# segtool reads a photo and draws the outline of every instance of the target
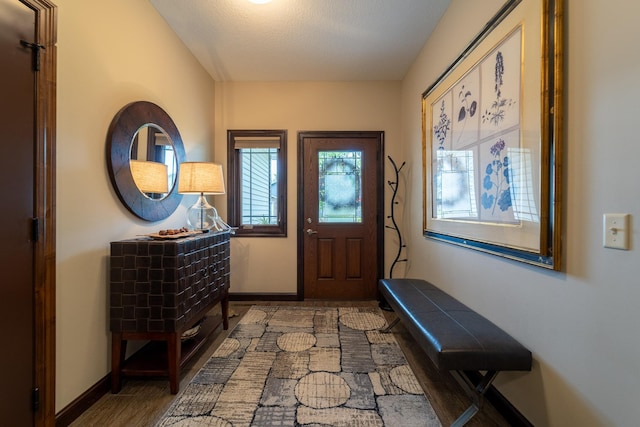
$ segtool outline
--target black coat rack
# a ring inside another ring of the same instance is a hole
[[[395,181],[388,181],[388,184],[393,192],[391,200],[390,215],[386,218],[391,219],[392,225],[386,225],[386,227],[395,231],[398,239],[398,250],[395,258],[390,268],[389,274],[389,278],[393,278],[393,272],[397,263],[402,262],[407,262],[407,259],[401,257],[406,246],[403,242],[402,235],[395,219],[395,205],[400,204],[396,199],[399,181],[399,174],[401,170],[405,165],[404,161],[399,168],[398,168],[394,160],[389,155],[388,158],[394,168],[395,176]]]
[[[393,193],[390,203],[390,215],[386,218],[391,220],[391,225],[385,225],[386,228],[394,230],[398,239],[398,249],[395,258],[390,267],[389,274],[389,278],[393,278],[394,267],[401,262],[407,262],[406,256],[402,259],[404,249],[407,247],[403,242],[402,235],[395,218],[395,206],[400,203],[396,199],[398,189],[400,172],[405,165],[405,161],[398,167],[394,160],[389,155],[388,158],[394,168],[395,176],[395,180],[387,182]],[[385,299],[381,297],[382,298],[379,304],[380,308],[389,311],[393,311]]]

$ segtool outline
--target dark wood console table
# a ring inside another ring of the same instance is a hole
[[[200,349],[206,339],[222,324],[224,329],[228,329],[228,294],[230,279],[230,257],[229,232],[210,232],[172,240],[154,240],[145,238],[111,242],[110,267],[110,328],[112,335],[112,394],[121,391],[121,376],[168,376],[172,395],[178,393],[180,368]],[[127,340],[150,340],[148,344],[125,361]],[[183,342],[181,334],[200,323],[200,328],[196,336]],[[205,316],[217,303],[221,304],[221,316]]]

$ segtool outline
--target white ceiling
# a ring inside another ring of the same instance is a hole
[[[149,0],[212,76],[217,81],[365,81],[402,79],[449,4],[451,0],[276,0],[264,5],[255,5],[246,0]]]

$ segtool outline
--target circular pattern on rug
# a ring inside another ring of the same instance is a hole
[[[285,351],[293,352],[297,352],[306,350],[314,346],[316,342],[315,336],[309,333],[299,332],[292,333],[286,333],[277,338],[277,344],[279,348]]]
[[[320,409],[336,407],[346,403],[350,396],[351,391],[348,385],[344,379],[337,375],[324,372],[316,372],[307,375],[299,380],[295,387],[295,395],[299,402],[311,408]]]
[[[363,331],[379,329],[385,326],[386,322],[382,316],[372,313],[354,312],[345,314],[340,317],[340,322],[351,329]]]
[[[390,372],[390,378],[395,385],[403,390],[408,393],[415,394],[423,394],[424,392],[417,380],[414,374],[408,365],[402,365],[392,369]]]
[[[257,309],[254,309],[249,311],[240,319],[239,323],[244,324],[263,324],[267,316],[266,312]]]
[[[231,338],[225,338],[219,347],[215,351],[211,357],[227,357],[236,351],[240,348],[240,343],[237,339]]]

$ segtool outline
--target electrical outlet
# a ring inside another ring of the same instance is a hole
[[[629,222],[630,214],[603,214],[603,243],[604,247],[628,250],[629,248]]]

